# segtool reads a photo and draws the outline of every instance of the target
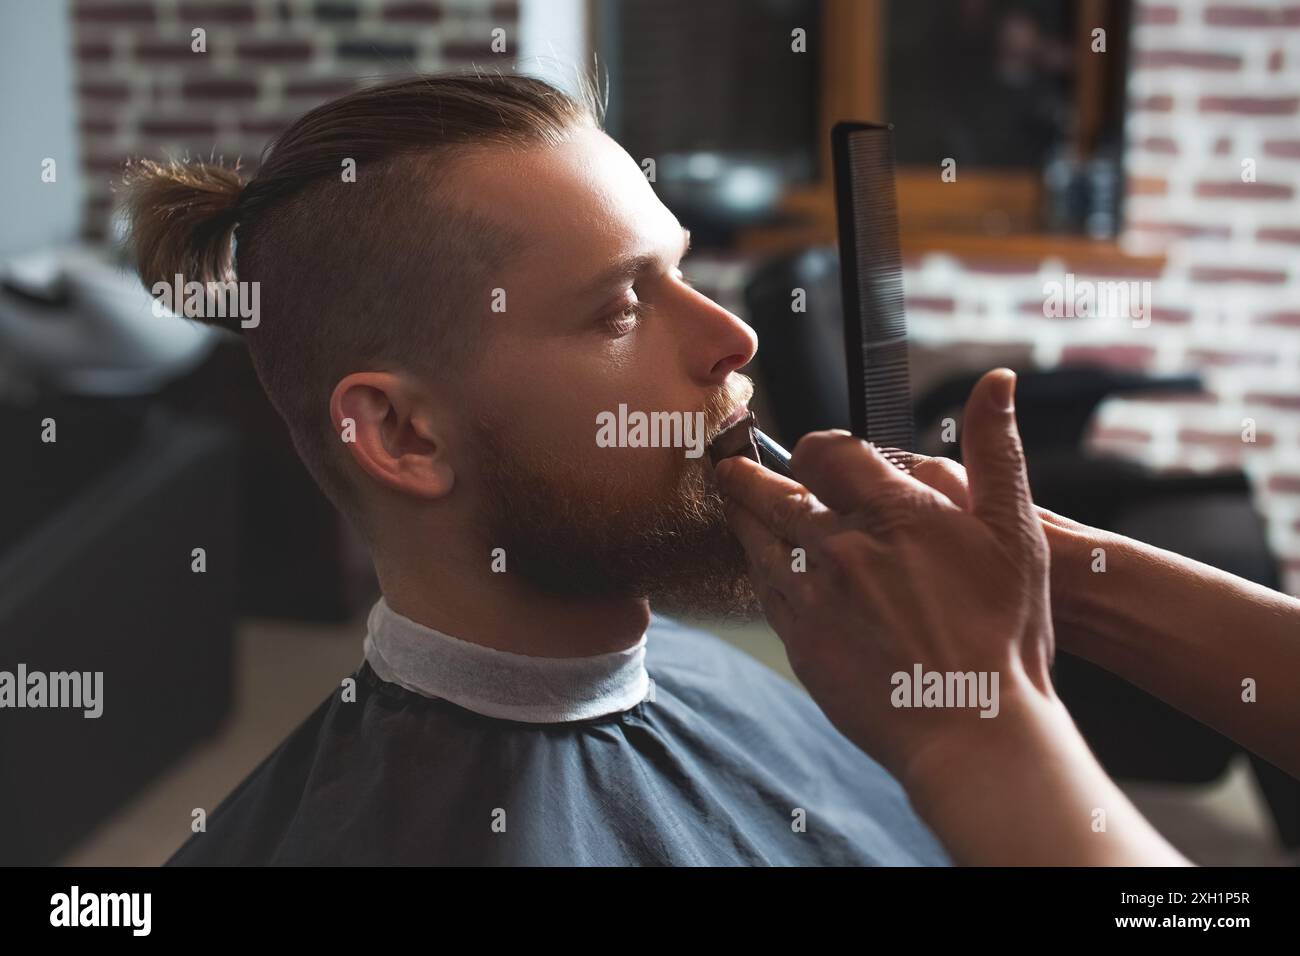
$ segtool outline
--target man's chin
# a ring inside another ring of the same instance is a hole
[[[604,524],[597,533],[589,525],[582,531],[516,523],[505,533],[508,554],[515,555],[512,570],[549,595],[581,601],[628,597],[648,600],[655,612],[674,616],[740,621],[752,620],[762,612],[746,571],[743,549],[724,524],[716,525],[636,528],[613,522]]]
[[[701,524],[675,541],[675,545],[656,555],[651,549],[638,564],[648,572],[639,583],[655,611],[672,615],[746,622],[761,614],[761,609],[748,576],[744,552],[722,517],[720,501],[710,501],[709,507],[693,512]]]
[[[742,575],[739,579],[726,582],[713,581],[702,587],[668,588],[646,595],[654,612],[670,616],[714,620],[731,623],[746,623],[762,618],[762,608],[747,577]]]

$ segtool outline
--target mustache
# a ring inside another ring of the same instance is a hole
[[[725,388],[709,398],[704,409],[706,426],[705,430],[706,440],[705,444],[712,442],[722,430],[723,423],[741,406],[748,406],[754,394],[754,385],[750,377],[734,372],[728,379]]]

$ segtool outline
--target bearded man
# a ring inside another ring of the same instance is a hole
[[[212,320],[244,336],[260,379],[314,479],[367,540],[380,585],[358,669],[224,801],[170,861],[175,864],[928,864],[948,861],[894,779],[840,734],[802,691],[722,641],[659,616],[662,610],[723,617],[755,611],[743,551],[729,530],[707,457],[669,442],[598,442],[599,423],[620,410],[697,416],[708,438],[743,415],[753,387],[739,371],[756,355],[757,339],[745,322],[693,288],[679,269],[690,239],[629,155],[600,129],[599,108],[532,78],[494,75],[416,78],[354,93],[312,110],[277,139],[251,181],[215,163],[138,164],[129,180],[131,240],[143,280],[259,283],[258,321]]]

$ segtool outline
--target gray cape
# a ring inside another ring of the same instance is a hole
[[[649,630],[645,661],[654,688],[651,697],[621,713],[570,723],[532,724],[490,718],[381,680],[366,661],[356,670],[356,701],[335,692],[231,793],[208,818],[206,832],[193,835],[168,862],[175,865],[941,865],[949,859],[915,815],[898,783],[836,730],[803,691],[716,637],[656,616]]]

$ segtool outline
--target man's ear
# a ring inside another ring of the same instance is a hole
[[[331,397],[330,414],[336,432],[357,466],[382,486],[407,495],[431,499],[447,496],[454,485],[455,474],[450,459],[446,420],[441,418],[441,409],[429,391],[403,375],[389,372],[351,373],[337,383]]]

